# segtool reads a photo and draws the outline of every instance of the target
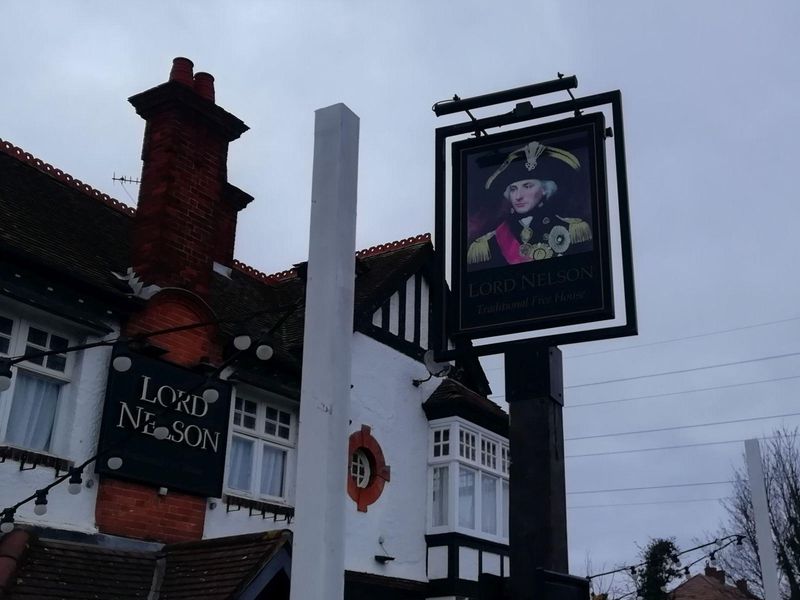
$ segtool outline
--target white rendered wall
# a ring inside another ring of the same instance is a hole
[[[53,436],[51,453],[79,464],[95,453],[99,432],[111,351],[111,347],[100,347],[69,354],[71,363],[70,382],[62,388]],[[81,493],[73,496],[67,493],[66,482],[57,486],[48,494],[48,513],[42,517],[34,515],[32,502],[20,508],[14,518],[18,522],[96,534],[95,515],[97,480],[92,468],[87,468]],[[0,510],[21,500],[54,481],[55,474],[54,468],[40,466],[35,469],[20,471],[18,461],[7,460],[0,464]],[[68,336],[72,344],[97,341],[102,338],[82,327],[39,310],[3,299],[0,306],[3,313],[14,319],[23,319],[34,325]],[[9,392],[0,393],[0,414],[8,416]]]
[[[446,579],[449,575],[449,549],[446,545],[428,548],[428,554],[427,573],[429,579]]]
[[[422,364],[360,333],[355,333],[353,341],[352,389],[350,407],[350,433],[360,430],[362,424],[371,426],[372,434],[381,446],[386,462],[391,468],[391,480],[387,482],[379,499],[364,513],[358,511],[355,503],[348,496],[345,511],[345,566],[347,570],[422,581],[426,581],[426,522],[428,423],[421,405],[441,381],[434,378],[417,388],[412,385],[412,380],[427,377],[427,371]],[[396,557],[383,566],[374,560],[374,555],[385,555]],[[383,549],[378,542],[383,537]]]
[[[421,405],[442,381],[434,378],[417,388],[412,385],[412,379],[425,379],[427,372],[422,364],[363,334],[355,333],[353,338],[352,379],[348,435],[360,429],[362,424],[370,426],[373,435],[381,446],[386,462],[391,467],[391,479],[385,486],[382,495],[365,513],[358,512],[355,503],[347,496],[345,500],[345,569],[417,580],[426,581],[426,546],[424,538],[426,532],[428,423]],[[297,522],[273,521],[269,514],[265,520],[258,514],[250,515],[246,508],[229,512],[221,500],[212,499],[206,510],[204,539],[279,529],[294,529]],[[382,566],[373,559],[376,554],[394,556],[396,560]],[[292,488],[297,473],[290,469],[287,485]],[[377,541],[384,537],[384,550]],[[342,478],[348,476],[343,467]],[[210,509],[211,501],[217,505]]]
[[[475,581],[478,581],[479,577],[479,552],[475,549],[462,546],[458,548],[459,571],[458,575],[460,579]]]
[[[235,506],[231,506],[231,512],[227,511],[225,503],[218,499],[210,499],[207,503],[203,538],[207,539],[259,532],[288,529],[293,530],[295,523],[294,519],[290,525],[285,521],[283,516],[279,516],[277,521],[273,521],[273,517],[268,512],[265,519],[255,511],[251,517],[247,508],[241,508],[237,511]]]
[[[483,552],[481,558],[482,572],[499,576],[501,575],[501,562],[503,557],[500,555],[488,552]]]

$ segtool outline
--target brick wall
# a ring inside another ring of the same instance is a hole
[[[142,484],[112,479],[104,477],[99,484],[96,517],[97,525],[101,532],[140,539],[157,541],[168,543],[202,539],[205,510],[205,499],[199,497],[170,490],[165,496],[158,495],[158,488]]]
[[[226,179],[227,141],[196,117],[187,114],[179,107],[153,116],[148,122],[143,152],[142,182],[133,235],[133,268],[145,282],[183,287],[207,296],[216,245],[233,248],[233,239],[221,240],[216,227],[218,221],[227,222],[224,233],[231,234],[230,217],[222,204],[222,192]]]
[[[186,292],[179,290],[165,290],[153,297],[143,311],[131,316],[125,330],[126,335],[154,331],[186,325],[210,321],[215,317],[199,299]],[[217,327],[210,325],[157,336],[150,338],[152,344],[168,351],[162,358],[170,362],[191,368],[201,362],[215,364],[221,362],[221,351],[217,341]]]

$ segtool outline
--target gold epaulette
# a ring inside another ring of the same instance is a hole
[[[495,235],[494,230],[474,240],[469,246],[467,254],[467,264],[474,264],[489,261],[491,258],[491,254],[488,241]]]
[[[592,240],[592,231],[590,225],[580,218],[566,218],[556,215],[562,222],[567,223],[571,242],[574,243],[578,243]]]

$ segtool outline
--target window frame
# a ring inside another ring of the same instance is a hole
[[[298,415],[297,404],[287,398],[248,386],[237,384],[234,389],[229,417],[229,428],[226,451],[226,460],[223,484],[223,493],[229,496],[249,499],[257,501],[288,506],[293,506],[294,496],[298,425]],[[252,470],[249,490],[242,490],[229,485],[232,455],[231,448],[235,436],[253,442]],[[282,495],[278,496],[261,493],[261,471],[265,446],[277,449],[284,452]],[[265,433],[264,428],[268,407],[290,415],[290,420],[288,440],[276,434]],[[256,418],[255,429],[250,429],[241,424],[237,425],[234,421],[237,398],[256,403]]]
[[[46,366],[47,361],[42,365],[26,360],[17,363],[11,366],[12,375],[10,388],[0,394],[0,444],[46,456],[58,457],[64,455],[68,440],[68,432],[63,430],[69,413],[65,405],[69,401],[78,352],[64,352],[64,370],[53,369]],[[8,427],[17,386],[21,373],[59,385],[48,448],[43,449],[27,447],[8,440]],[[32,310],[2,302],[0,306],[0,316],[12,321],[8,352],[0,352],[0,357],[13,357],[25,355],[30,329],[35,328],[48,334],[48,348],[41,351],[47,351],[54,335],[65,340],[67,347],[80,343],[83,339],[74,329],[65,326],[51,316],[36,313]]]
[[[502,460],[504,456],[510,456],[508,439],[459,417],[449,417],[430,421],[429,428],[427,493],[427,529],[429,534],[450,533],[455,532],[508,545],[508,526],[505,521],[508,517],[508,507],[504,504],[503,486],[508,484],[510,462]],[[472,502],[474,513],[474,529],[460,525],[459,504],[459,478],[460,470],[466,468],[474,473],[473,498]],[[433,526],[434,509],[433,494],[434,468],[448,467],[447,502],[444,525]],[[484,526],[482,522],[483,498],[483,482],[484,474],[495,479],[495,533],[483,532]],[[450,451],[449,455],[434,456],[434,449],[436,441],[436,431],[448,430],[449,434]],[[461,456],[461,431],[475,436],[474,457],[471,450],[466,457]],[[494,461],[484,461],[482,449],[484,441],[494,445]]]

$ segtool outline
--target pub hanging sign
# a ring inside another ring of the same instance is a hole
[[[122,457],[122,466],[115,470],[109,468],[105,459],[98,461],[97,472],[209,497],[220,497],[224,472],[231,390],[229,383],[214,379],[210,385],[220,393],[215,403],[205,402],[201,392],[210,386],[204,375],[151,357],[134,354],[130,370],[122,372],[110,369],[101,429],[100,450],[111,449],[107,456]],[[156,427],[165,427],[168,433],[165,439],[156,439]]]
[[[609,251],[609,230],[605,173],[604,114],[597,113],[452,143],[452,278],[454,297],[455,331],[473,338],[556,327],[614,318],[614,309]]]

